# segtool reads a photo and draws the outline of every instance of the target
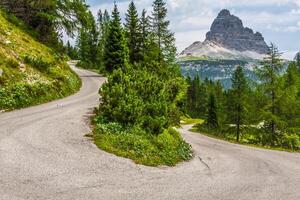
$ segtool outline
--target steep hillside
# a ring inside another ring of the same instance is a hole
[[[4,13],[0,11],[0,110],[8,110],[20,108],[38,104],[64,97],[73,93],[80,88],[81,82],[77,76],[69,67],[66,62],[66,59],[59,55],[50,48],[40,43],[26,32],[23,27],[27,27],[12,16],[8,16]]]

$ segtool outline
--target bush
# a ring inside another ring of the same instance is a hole
[[[295,150],[299,150],[300,148],[300,137],[296,134],[284,134],[282,140],[282,147],[289,149]]]
[[[29,64],[37,69],[41,71],[44,71],[48,69],[51,65],[52,64],[47,61],[46,61],[41,57],[32,56],[28,54],[26,54],[22,56],[23,59],[26,64]]]
[[[99,108],[98,116],[99,114],[108,121],[117,122],[125,126],[140,126],[149,133],[157,135],[163,132],[163,130],[173,125],[180,123],[180,113],[177,108],[177,103],[182,99],[182,94],[186,87],[185,82],[182,78],[169,76],[168,79],[152,72],[150,72],[144,69],[139,69],[132,70],[130,67],[125,73],[120,69],[113,72],[111,76],[109,76],[108,81],[99,92],[102,97],[102,102]]]
[[[97,124],[94,130],[94,134],[95,144],[100,148],[111,153],[131,159],[135,161],[136,163],[151,166],[165,165],[169,166],[173,166],[177,163],[182,161],[186,161],[192,158],[191,146],[185,142],[177,131],[171,128],[163,131],[163,133],[157,136],[148,134],[144,131],[138,127],[132,127],[125,130],[120,124],[116,123],[110,123],[106,124]]]

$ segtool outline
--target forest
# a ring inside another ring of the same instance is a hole
[[[255,85],[249,83],[242,67],[237,67],[232,77],[232,89],[224,89],[220,83],[207,80],[201,81],[198,76],[194,79],[186,78],[189,85],[187,92],[187,97],[185,107],[187,112],[191,117],[205,119],[204,123],[195,126],[195,130],[211,135],[240,143],[257,145],[274,148],[296,150],[300,150],[300,52],[296,55],[294,61],[290,63],[287,70],[284,69],[284,63],[278,48],[273,44],[271,44],[269,54],[260,65],[262,66],[256,68],[255,73],[259,80]]]

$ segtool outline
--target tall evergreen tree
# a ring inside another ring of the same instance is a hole
[[[141,49],[141,27],[139,23],[139,19],[137,10],[135,5],[133,1],[132,0],[127,11],[125,21],[126,19],[125,27],[125,31],[127,40],[127,44],[129,51],[129,62],[132,64],[137,63],[142,60],[141,59],[142,54]]]
[[[239,142],[241,129],[241,125],[246,121],[245,116],[246,118],[246,99],[248,86],[246,78],[243,71],[242,67],[238,66],[234,73],[233,77],[232,78],[232,87],[231,91],[232,93],[231,100],[232,104],[229,108],[228,112],[231,116],[230,115],[231,119],[230,122],[233,122],[236,126],[236,138],[237,142]]]
[[[218,111],[216,99],[215,95],[212,91],[209,96],[208,105],[208,112],[206,122],[207,126],[211,129],[215,129],[219,128],[218,115]]]
[[[283,66],[281,57],[281,53],[279,53],[278,49],[272,42],[269,47],[269,51],[268,56],[264,59],[262,67],[257,70],[257,74],[260,79],[261,80],[264,92],[269,99],[269,104],[265,106],[265,111],[267,126],[271,133],[272,142],[275,142],[276,136],[277,126],[280,121],[278,114],[279,110],[278,106],[278,102],[280,98],[280,76],[283,70]]]
[[[145,60],[145,58],[147,54],[148,48],[149,50],[150,36],[151,31],[150,28],[150,23],[149,16],[147,16],[147,13],[145,9],[142,12],[141,18],[140,19],[141,37],[141,44],[142,60]]]
[[[173,62],[175,61],[176,51],[174,34],[169,30],[169,26],[170,22],[166,19],[167,15],[167,11],[166,4],[163,0],[155,0],[153,3],[153,10],[151,20],[152,31],[153,35],[153,39],[156,44],[158,47],[159,51],[157,60],[160,62],[164,60],[169,62]]]
[[[98,37],[97,54],[98,54],[97,57],[98,58],[97,63],[98,67],[102,70],[100,70],[101,72],[104,68],[104,60],[103,58],[104,54],[104,50],[106,42],[108,36],[109,30],[110,17],[106,9],[103,14],[101,10],[99,10],[97,14],[98,33]]]
[[[299,73],[300,71],[300,50],[296,55],[294,59],[296,63],[296,64],[298,67]]]
[[[109,33],[105,45],[103,58],[106,71],[111,72],[116,69],[123,69],[125,68],[126,58],[126,50],[123,32],[123,28],[122,28],[120,15],[116,4],[115,3],[114,8],[114,9],[112,13],[112,17],[109,28]]]
[[[74,60],[79,58],[78,57],[77,49],[72,46],[68,40],[66,47],[66,50],[67,54],[70,58]]]
[[[99,34],[96,23],[95,18],[94,18],[92,13],[89,11],[88,17],[89,15],[89,22],[88,20],[89,26],[89,36],[90,34],[89,44],[90,48],[89,57],[90,62],[94,65],[93,68],[97,68],[97,64],[99,60],[98,48]]]
[[[79,36],[77,39],[77,47],[79,50],[79,57],[81,61],[80,65],[85,68],[98,68],[97,64],[99,59],[98,48],[97,50],[99,32],[98,32],[95,20],[91,12],[88,12],[88,18],[87,25],[82,27],[80,31]]]

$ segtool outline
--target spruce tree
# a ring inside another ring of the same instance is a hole
[[[300,50],[296,55],[294,59],[298,68],[298,69],[300,73]]]
[[[89,44],[90,48],[89,57],[89,62],[91,62],[93,66],[91,67],[93,68],[97,68],[97,64],[99,59],[98,48],[97,49],[98,45],[99,33],[97,27],[95,19],[92,13],[89,10],[88,17],[89,15],[88,20],[89,26],[88,30],[89,36]]]
[[[103,14],[101,9],[99,9],[97,15],[97,21],[99,32],[101,31],[103,22]]]
[[[280,76],[283,70],[283,66],[281,57],[281,53],[279,52],[277,48],[272,42],[269,47],[269,52],[267,56],[263,62],[263,66],[257,70],[257,74],[260,79],[262,83],[263,90],[266,96],[268,97],[269,101],[268,105],[264,108],[265,120],[267,123],[267,128],[271,133],[271,143],[274,143],[276,139],[276,133],[280,119],[278,115],[279,108],[278,106],[278,102],[280,98]]]
[[[150,36],[151,31],[150,28],[150,23],[149,16],[147,16],[147,13],[145,9],[143,9],[142,14],[140,19],[141,37],[141,44],[142,60],[145,60],[147,54],[148,48],[149,50]]]
[[[217,129],[219,128],[218,115],[218,111],[216,99],[215,95],[212,91],[209,96],[208,105],[208,111],[206,123],[209,128],[212,129]]]
[[[164,61],[164,60],[171,63],[175,61],[176,53],[175,41],[174,34],[169,30],[169,26],[170,22],[166,19],[167,15],[167,11],[166,4],[163,0],[155,0],[153,3],[153,10],[151,19],[152,33],[153,39],[156,44],[158,47],[159,51],[157,60],[160,62]]]
[[[68,56],[72,59],[78,59],[78,56],[77,49],[72,46],[68,40],[66,47],[66,51]]]
[[[231,119],[230,122],[233,122],[236,126],[236,139],[238,143],[240,139],[241,125],[245,122],[246,112],[246,99],[248,86],[246,78],[242,67],[238,66],[233,75],[232,80],[232,88],[231,90],[232,94],[231,98],[232,106],[230,106],[230,110],[228,110],[228,112],[231,116],[230,115]]]
[[[119,12],[116,4],[115,3],[114,8],[114,9],[112,13],[112,17],[109,28],[109,32],[107,37],[105,46],[104,51],[103,59],[106,71],[111,72],[116,69],[125,69],[126,57],[126,50],[123,33],[123,29],[121,25],[121,20]]]
[[[141,27],[139,23],[138,13],[135,5],[133,1],[129,4],[129,7],[127,11],[125,21],[126,19],[125,27],[125,31],[127,40],[127,44],[129,52],[129,61],[131,64],[138,63],[141,59],[142,52],[141,51]]]
[[[77,39],[77,47],[79,50],[78,55],[79,53],[79,59],[83,62],[87,62],[89,58],[89,53],[91,50],[89,44],[89,36],[87,31],[86,28],[84,28],[82,27],[79,33],[79,35]]]
[[[103,57],[104,51],[105,46],[109,31],[110,16],[109,15],[106,9],[104,12],[104,14],[100,9],[97,14],[97,21],[98,31],[98,35],[97,56],[98,59],[97,62],[98,67],[99,65],[100,71],[103,71],[104,67],[104,61]]]

